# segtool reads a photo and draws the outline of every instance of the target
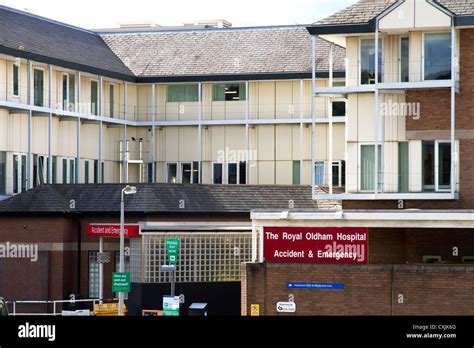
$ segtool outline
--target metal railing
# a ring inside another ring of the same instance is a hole
[[[8,315],[15,316],[59,316],[63,314],[57,311],[59,305],[68,303],[72,305],[78,303],[92,303],[92,307],[93,309],[95,304],[100,302],[100,299],[78,299],[76,300],[22,300],[6,301],[5,303],[8,305],[12,305],[12,312]],[[38,312],[30,313],[17,313],[17,305],[52,305],[54,310],[50,313],[49,312],[45,313]],[[101,300],[104,302],[111,301],[117,301],[117,299],[109,299],[105,300]]]

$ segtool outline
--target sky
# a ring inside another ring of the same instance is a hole
[[[164,26],[175,25],[181,25],[185,22],[210,19],[224,19],[231,22],[234,27],[247,26],[277,25],[294,24],[307,24],[312,23],[356,2],[356,0],[241,0],[235,1],[213,0],[83,0],[0,0],[0,4],[11,7],[87,29],[106,28],[115,28],[121,23],[139,22],[156,23]]]

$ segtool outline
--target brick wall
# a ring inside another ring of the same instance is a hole
[[[249,264],[242,264],[242,315],[249,315],[251,304],[260,304],[260,315],[283,315],[276,312],[276,302],[287,301],[291,293],[297,306],[297,313],[288,315],[474,315],[474,297],[469,294],[474,286],[474,266],[420,265],[366,265],[362,266],[344,265],[273,264]],[[345,290],[301,289],[287,289],[287,282],[345,283]],[[404,303],[398,303],[402,295]]]

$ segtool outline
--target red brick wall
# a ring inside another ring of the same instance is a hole
[[[414,265],[368,265],[364,266],[342,265],[275,264],[242,264],[242,282],[242,315],[249,315],[251,304],[260,304],[260,315],[279,315],[276,310],[276,303],[280,301],[288,301],[289,295],[293,294],[297,309],[296,315],[474,315],[474,297],[469,295],[474,285],[474,266]],[[301,289],[287,289],[287,282],[345,283],[345,290]],[[403,295],[403,303],[399,303],[399,295]]]

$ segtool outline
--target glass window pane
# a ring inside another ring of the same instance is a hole
[[[423,141],[422,148],[422,158],[423,188],[425,190],[431,191],[435,189],[435,174],[434,170],[435,166],[435,146],[433,141]]]
[[[339,163],[340,162],[333,162],[332,169],[332,185],[335,186],[339,186],[339,172],[341,168],[339,167],[341,167]]]
[[[167,102],[197,102],[199,98],[199,90],[198,85],[192,84],[194,85],[167,85]]]
[[[13,95],[15,96],[19,96],[19,68],[15,63],[13,66]]]
[[[229,163],[228,166],[228,184],[237,184],[237,164],[235,163]]]
[[[57,156],[53,156],[52,167],[52,183],[55,184],[57,183]]]
[[[41,185],[45,183],[45,179],[44,174],[45,170],[44,165],[44,156],[39,156],[38,159],[38,174],[37,172],[38,178],[38,184]]]
[[[13,158],[13,193],[15,194],[19,193],[19,184],[18,186],[19,178],[19,162],[20,158],[19,155],[14,155]]]
[[[333,102],[332,103],[332,116],[335,117],[342,117],[346,116],[346,102],[342,101],[336,102],[337,101]]]
[[[375,156],[375,145],[361,145],[361,161],[360,165],[361,171],[361,190],[366,191],[374,191],[374,178]],[[378,149],[378,171],[380,174],[381,166],[381,147],[379,144]],[[378,180],[379,186],[379,190],[381,181],[379,176]]]
[[[147,181],[148,183],[152,183],[154,182],[153,177],[153,167],[154,163],[148,163],[147,168]]]
[[[2,151],[0,153],[0,195],[6,195],[6,152]]]
[[[409,149],[408,142],[400,142],[399,145],[399,184],[398,191],[401,193],[405,193],[409,192]]]
[[[199,177],[200,179],[199,170],[199,162],[193,162],[193,183],[198,183],[200,182]]]
[[[98,113],[98,85],[97,81],[91,81],[91,112],[93,115],[97,115]]]
[[[187,184],[191,183],[191,174],[192,176],[191,169],[191,163],[182,163],[181,166],[181,171],[182,183]]]
[[[222,184],[222,174],[223,164],[221,163],[214,163],[213,166],[213,183],[216,184]]]
[[[93,171],[94,171],[93,175],[94,179],[94,183],[98,183],[98,177],[99,173],[98,172],[99,168],[98,167],[98,162],[99,164],[98,160],[94,160],[94,166]]]
[[[38,157],[37,155],[33,155],[33,187],[36,187],[38,184]]]
[[[109,100],[110,106],[109,104],[110,113],[110,117],[114,117],[114,85],[110,85],[109,94]]]
[[[44,73],[42,70],[34,69],[34,105],[37,106],[45,106],[43,105],[44,99]]]
[[[89,184],[89,161],[85,161],[84,172],[84,182],[85,184]]]
[[[74,111],[75,99],[75,76],[71,74],[70,76],[69,74],[69,109],[70,111]]]
[[[430,34],[425,34],[424,51],[424,76],[425,80],[434,80],[451,79],[451,33],[432,33]]]
[[[361,79],[361,84],[375,84],[375,39],[362,39],[361,42],[361,55],[360,59]],[[379,38],[379,55],[378,53],[379,61],[379,83],[381,80],[382,65],[381,50],[381,41]]]
[[[320,186],[325,185],[325,165],[324,161],[317,161],[315,164],[315,185]]]
[[[300,161],[293,161],[293,185],[300,185]]]
[[[245,83],[235,83],[231,84],[215,84],[213,87],[213,101],[234,101],[245,100],[246,96]]]
[[[239,184],[243,184],[243,185],[247,183],[246,180],[246,162],[240,162],[239,165]]]
[[[400,61],[400,65],[401,77],[400,75],[401,82],[409,82],[409,39],[408,37],[404,37],[402,38],[401,39],[401,48]]]
[[[62,75],[62,96],[63,106],[63,110],[68,110],[68,76],[66,75]]]
[[[68,161],[67,159],[63,159],[62,162],[62,183],[64,184],[68,183]]]
[[[75,176],[75,161],[76,160],[72,159],[70,161],[70,183],[76,183]]]
[[[168,175],[167,179],[167,183],[177,183],[177,164],[175,163],[168,163],[167,166],[167,175]]]
[[[105,183],[105,162],[102,162],[101,165],[101,183]]]
[[[451,143],[438,143],[438,181],[439,189],[450,189],[451,185],[450,181],[451,179]]]
[[[27,169],[26,171],[27,165],[27,156],[25,155],[21,155],[21,192],[25,192],[27,189]]]

